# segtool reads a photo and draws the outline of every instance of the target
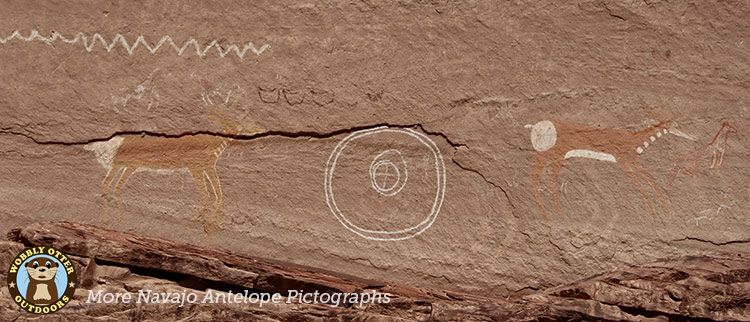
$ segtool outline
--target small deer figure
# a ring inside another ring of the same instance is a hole
[[[110,190],[113,190],[115,219],[121,222],[121,190],[131,176],[139,169],[150,170],[174,170],[187,169],[192,176],[195,185],[200,195],[200,208],[191,220],[196,223],[203,221],[203,229],[207,235],[218,230],[223,210],[223,197],[220,180],[216,168],[216,164],[233,136],[244,134],[251,135],[265,131],[255,126],[245,127],[224,114],[220,109],[212,106],[209,110],[209,119],[221,125],[226,136],[220,136],[209,134],[194,134],[175,137],[159,136],[146,134],[116,136],[105,142],[97,142],[86,145],[85,149],[94,151],[98,160],[108,171],[103,181],[104,220],[109,222]],[[213,200],[209,211],[209,197],[212,191]]]
[[[664,209],[668,209],[665,192],[659,189],[651,176],[640,163],[639,156],[657,140],[669,133],[668,127],[671,122],[667,120],[659,122],[655,125],[639,131],[633,131],[626,129],[605,129],[560,121],[552,121],[546,120],[525,127],[531,129],[531,143],[537,152],[531,174],[532,187],[536,202],[544,218],[548,220],[548,213],[543,203],[539,189],[540,177],[545,168],[551,164],[551,174],[548,178],[548,183],[555,209],[557,213],[561,213],[557,178],[565,160],[572,158],[587,158],[602,161],[616,163],[628,176],[641,195],[642,199],[652,214],[656,214],[655,208],[642,187],[641,183],[642,179],[650,185]]]
[[[728,140],[731,135],[735,135],[738,131],[730,122],[725,121],[709,142],[676,157],[672,163],[672,175],[670,176],[669,185],[672,185],[677,176],[682,172],[684,172],[691,176],[695,176],[698,166],[698,162],[710,156],[712,160],[709,168],[713,169],[720,167],[723,163],[725,154],[728,148]]]

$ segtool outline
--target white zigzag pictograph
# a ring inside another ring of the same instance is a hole
[[[69,38],[57,32],[53,32],[48,36],[41,35],[37,30],[32,30],[28,36],[24,36],[18,30],[14,30],[9,37],[0,38],[0,44],[5,44],[11,40],[16,39],[28,42],[37,41],[51,45],[58,40],[68,44],[75,44],[80,41],[86,51],[92,52],[98,43],[109,53],[119,44],[132,56],[135,49],[141,46],[146,48],[151,54],[155,54],[165,43],[173,48],[179,57],[191,46],[195,49],[195,54],[203,59],[211,48],[215,48],[219,56],[223,58],[227,56],[230,52],[234,52],[241,60],[249,50],[259,56],[270,47],[269,43],[262,45],[258,50],[252,42],[247,42],[241,50],[239,46],[234,44],[224,47],[220,45],[218,40],[214,40],[204,47],[199,44],[197,40],[191,38],[185,42],[182,46],[178,46],[170,36],[166,35],[153,45],[149,44],[143,35],[138,36],[131,46],[122,34],[117,33],[109,44],[102,35],[98,33],[88,36],[82,32],[77,33],[73,38]]]

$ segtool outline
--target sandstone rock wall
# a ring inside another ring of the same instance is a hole
[[[745,1],[585,1],[563,3],[543,1],[401,1],[389,3],[370,1],[305,1],[95,3],[6,1],[0,4],[0,183],[0,231],[42,220],[65,220],[299,264],[371,279],[499,297],[568,283],[590,275],[673,256],[747,250],[750,237],[748,169],[750,5]]]

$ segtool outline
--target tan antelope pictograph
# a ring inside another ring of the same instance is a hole
[[[548,219],[548,212],[544,205],[539,188],[541,175],[547,167],[551,165],[551,173],[547,179],[555,210],[559,214],[561,213],[559,195],[558,175],[563,166],[564,161],[571,158],[587,158],[602,161],[616,163],[629,177],[632,183],[639,192],[646,207],[652,214],[656,214],[655,202],[646,195],[641,182],[645,181],[652,189],[659,202],[666,211],[670,208],[666,197],[666,193],[658,187],[653,178],[639,161],[639,156],[644,153],[649,146],[670,132],[668,128],[671,122],[666,120],[642,130],[634,131],[626,129],[608,128],[597,128],[568,122],[544,120],[532,125],[524,126],[531,129],[531,143],[537,152],[531,174],[532,187],[536,203],[544,218]]]
[[[200,195],[200,207],[192,219],[196,223],[202,221],[204,231],[208,234],[218,230],[223,210],[223,197],[220,180],[216,168],[216,164],[233,137],[241,134],[252,135],[265,131],[255,126],[245,127],[225,114],[219,107],[214,106],[209,94],[208,118],[222,126],[223,136],[210,134],[191,134],[173,137],[147,134],[135,135],[122,135],[116,136],[107,141],[88,144],[85,149],[94,151],[100,164],[108,170],[103,182],[104,221],[108,221],[111,201],[110,190],[114,200],[114,218],[119,221],[122,219],[121,208],[121,190],[131,176],[138,170],[153,170],[171,173],[175,170],[186,170],[192,175],[193,181]],[[209,209],[209,198],[212,193],[214,197]],[[228,103],[229,93],[223,102]]]
[[[710,169],[718,168],[723,164],[725,154],[728,149],[729,136],[737,134],[737,130],[729,121],[724,121],[719,129],[709,142],[676,157],[672,163],[672,172],[669,181],[669,185],[672,185],[674,181],[680,173],[684,172],[691,176],[695,176],[698,168],[698,163],[706,158],[711,157]]]

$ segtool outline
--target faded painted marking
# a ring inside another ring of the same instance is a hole
[[[676,128],[672,128],[668,130],[668,133],[666,129],[664,134],[669,133],[679,137],[693,141],[697,141],[697,139],[693,136],[685,133]]]

